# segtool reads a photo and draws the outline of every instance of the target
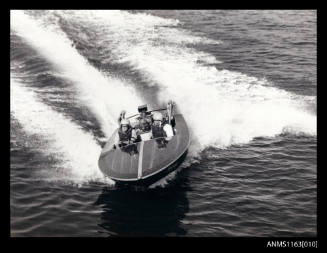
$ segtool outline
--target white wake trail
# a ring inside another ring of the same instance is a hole
[[[73,47],[71,42],[60,29],[53,27],[49,24],[45,24],[27,15],[23,11],[15,10],[11,12],[11,28],[39,53],[51,63],[62,76],[74,84],[79,94],[79,99],[90,108],[100,122],[102,131],[108,138],[117,126],[116,120],[119,113],[122,109],[126,109],[128,113],[132,114],[136,113],[137,106],[144,103],[141,99],[137,97],[136,93],[133,89],[130,84],[125,81],[107,76],[91,66],[85,58],[79,54],[77,50]]]
[[[97,143],[93,135],[84,131],[77,125],[68,118],[61,114],[53,110],[38,99],[35,92],[25,87],[22,83],[11,77],[10,95],[11,107],[10,105],[11,114],[22,126],[25,132],[30,135],[36,135],[44,140],[42,151],[46,154],[55,157],[60,163],[56,165],[65,172],[65,177],[52,171],[49,171],[49,177],[56,177],[49,179],[62,179],[66,181],[72,181],[75,183],[80,183],[92,181],[99,181],[113,184],[113,182],[104,178],[98,167],[97,162],[101,151],[101,147]]]
[[[143,74],[148,81],[148,85],[159,85],[159,99],[165,102],[170,98],[176,101],[194,135],[194,140],[199,151],[205,147],[212,145],[222,148],[234,144],[247,143],[256,137],[263,136],[271,137],[286,132],[316,135],[316,116],[314,112],[307,110],[308,103],[312,103],[315,98],[310,96],[298,96],[275,87],[267,81],[229,70],[219,70],[213,65],[220,62],[215,56],[187,46],[201,44],[216,44],[218,47],[220,42],[194,35],[180,28],[178,20],[166,19],[146,14],[134,14],[124,11],[55,11],[64,19],[81,24],[86,28],[92,30],[110,49],[110,58],[119,63],[127,64],[133,69]]]
[[[221,148],[234,144],[247,143],[256,137],[262,136],[271,137],[286,132],[316,135],[316,115],[311,111],[307,110],[308,104],[313,102],[315,98],[311,96],[299,96],[277,88],[264,79],[260,79],[236,72],[225,70],[219,70],[210,64],[219,62],[214,56],[186,46],[186,44],[212,43],[211,40],[191,38],[183,30],[178,28],[178,21],[166,19],[144,14],[133,14],[126,12],[83,12],[75,11],[74,18],[84,18],[84,22],[89,22],[91,27],[100,31],[103,39],[111,42],[111,50],[115,55],[117,63],[129,64],[132,68],[144,74],[148,81],[159,85],[160,91],[160,98],[164,103],[170,97],[177,102],[179,108],[184,115],[197,141],[197,149],[201,150],[207,146],[214,145]]]

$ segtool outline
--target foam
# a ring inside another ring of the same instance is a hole
[[[46,24],[34,19],[20,11],[11,11],[11,28],[31,46],[37,50],[40,54],[53,64],[56,70],[59,71],[59,75],[71,81],[75,86],[79,93],[79,99],[90,108],[100,122],[102,131],[108,138],[117,126],[116,119],[122,109],[126,109],[128,113],[133,114],[137,112],[137,106],[143,103],[141,99],[137,97],[135,91],[127,81],[113,78],[99,71],[89,64],[87,60],[82,56],[78,52],[72,45],[72,43],[61,30],[48,24],[46,28],[43,28]]]
[[[208,146],[214,146],[224,148],[234,144],[247,143],[256,137],[262,136],[271,137],[286,132],[297,134],[301,132],[310,135],[316,135],[316,114],[306,108],[315,98],[311,96],[298,96],[275,87],[265,79],[260,79],[237,72],[226,70],[219,70],[210,64],[220,61],[212,55],[187,47],[182,43],[176,43],[189,40],[185,31],[163,24],[171,20],[162,20],[162,18],[150,20],[140,18],[139,14],[133,14],[116,11],[115,15],[102,16],[95,13],[97,26],[101,26],[102,37],[111,36],[111,50],[115,55],[117,62],[127,64],[144,74],[150,85],[156,84],[160,87],[159,99],[164,102],[171,98],[176,101],[179,109],[184,115],[193,134],[193,143],[196,143],[198,151]],[[92,25],[94,20],[86,18],[88,22]],[[197,44],[201,41],[195,39],[193,44]],[[151,34],[151,28],[156,32]],[[185,40],[179,39],[185,35]]]
[[[260,79],[238,72],[226,70],[219,70],[213,65],[221,62],[214,56],[186,45],[188,44],[213,43],[210,39],[193,35],[188,31],[181,29],[177,20],[163,18],[143,13],[132,14],[125,11],[71,11],[67,12],[57,11],[56,14],[72,22],[77,22],[101,35],[102,43],[108,42],[112,59],[119,63],[127,64],[144,75],[150,86],[155,84],[160,88],[159,96],[160,102],[165,102],[170,98],[176,101],[178,108],[186,118],[193,135],[192,143],[196,145],[195,150],[201,150],[209,145],[224,148],[234,144],[247,143],[256,137],[262,136],[271,137],[286,132],[297,134],[301,132],[310,135],[316,135],[316,114],[306,108],[313,100],[312,96],[298,96],[275,87],[265,79]],[[218,47],[221,41],[215,41]]]
[[[55,157],[60,163],[55,165],[60,170],[52,171],[48,171],[49,180],[59,180],[70,181],[78,184],[92,181],[96,181],[114,184],[114,182],[104,178],[98,167],[97,162],[101,151],[101,147],[97,143],[94,137],[90,132],[86,132],[79,126],[74,123],[67,117],[53,110],[48,106],[39,101],[34,91],[23,86],[23,84],[11,77],[10,97],[11,101],[10,111],[11,109],[11,116],[18,120],[26,133],[32,136],[36,135],[44,140],[43,145],[40,150],[46,154]],[[62,175],[59,171],[63,171]]]
[[[191,55],[182,57],[178,54],[168,54],[159,49],[153,49],[150,54],[143,54],[138,50],[126,56],[125,60],[137,69],[141,70],[153,80],[160,85],[160,98],[163,102],[170,98],[176,101],[178,107],[185,117],[189,125],[200,144],[200,149],[209,145],[214,145],[221,148],[234,144],[247,143],[255,137],[262,136],[272,137],[286,131],[303,132],[310,135],[316,135],[316,116],[306,110],[304,104],[312,99],[304,96],[298,96],[270,86],[264,79],[262,80],[239,73],[226,70],[219,71],[214,67],[201,66],[191,59]]]
[[[179,27],[180,22],[175,19],[167,19],[144,13],[140,13],[132,14],[126,11],[118,11],[112,10],[96,11],[78,10],[76,11],[56,11],[55,14],[65,19],[78,24],[83,25],[102,35],[101,37],[102,43],[107,43],[110,47],[110,51],[114,53],[116,57],[120,55],[120,50],[129,48],[130,47],[141,46],[172,45],[208,44],[219,44],[224,43],[221,41],[209,39],[203,36],[199,36],[192,33]],[[212,63],[220,63],[214,57],[202,51],[202,60],[205,61],[207,60]]]
[[[253,138],[263,136],[272,137],[282,133],[316,135],[316,115],[315,110],[308,109],[308,104],[315,107],[314,96],[299,96],[275,87],[272,83],[264,79],[255,78],[242,73],[226,70],[219,70],[211,64],[219,64],[219,59],[212,55],[188,46],[189,43],[195,45],[203,43],[219,45],[220,42],[197,36],[180,28],[178,20],[166,19],[146,14],[133,14],[123,11],[54,11],[55,14],[71,22],[75,22],[97,33],[102,43],[108,45],[111,60],[126,64],[143,74],[149,85],[158,85],[160,103],[172,99],[177,103],[179,111],[183,113],[192,132],[192,145],[190,149],[195,154],[208,146],[215,146],[223,149],[234,144],[249,143]],[[113,112],[117,113],[121,100],[113,98],[112,104]],[[130,106],[128,110],[135,109],[140,103],[131,98],[127,100]],[[68,77],[83,83],[76,75],[78,71],[70,70]],[[95,103],[96,112],[102,116],[106,110]],[[93,91],[92,87],[85,85],[85,92],[102,96]],[[97,80],[96,75],[91,71],[92,80]],[[119,87],[120,83],[113,83],[112,88]],[[46,46],[45,55],[50,55]],[[85,69],[85,73],[89,74],[90,69]],[[98,101],[105,100],[106,95]],[[103,80],[99,76],[99,84]]]

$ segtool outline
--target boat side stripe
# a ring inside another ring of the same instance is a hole
[[[152,144],[151,152],[152,152],[150,157],[149,155],[150,163],[149,168],[146,169],[150,170],[153,166],[153,164],[155,157],[156,151],[155,153],[156,148],[155,145],[155,141],[151,142]]]
[[[138,163],[138,178],[139,180],[142,176],[142,171],[143,155],[143,151],[144,143],[143,140],[140,144],[139,158]]]
[[[114,151],[112,162],[111,170],[114,171],[113,169],[114,169],[115,160],[116,156],[116,152]]]

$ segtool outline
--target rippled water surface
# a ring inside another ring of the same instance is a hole
[[[270,10],[254,11],[220,10],[82,11],[36,11],[11,11],[10,48],[11,62],[10,196],[11,236],[102,236],[206,236],[213,237],[316,236],[317,189],[316,87],[316,12],[308,10]],[[118,189],[113,182],[102,175],[97,164],[101,148],[116,127],[117,114],[124,108],[130,116],[137,112],[137,106],[147,103],[152,108],[161,107],[170,98],[178,104],[176,110],[184,115],[192,135],[191,144],[186,160],[178,170],[146,189]]]

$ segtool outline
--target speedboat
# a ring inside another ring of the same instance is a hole
[[[168,139],[163,137],[157,138],[141,138],[136,142],[120,147],[115,147],[114,142],[118,134],[118,128],[112,135],[106,143],[101,152],[98,165],[103,174],[113,180],[119,185],[131,185],[148,186],[156,182],[178,168],[185,158],[190,144],[190,136],[188,127],[182,114],[172,114],[172,110],[168,108],[154,110],[150,111],[146,111],[147,115],[151,115],[151,112],[165,110],[170,119],[174,119],[173,129],[174,135]],[[133,118],[141,114],[137,114],[127,118]]]

